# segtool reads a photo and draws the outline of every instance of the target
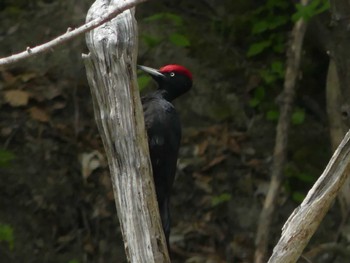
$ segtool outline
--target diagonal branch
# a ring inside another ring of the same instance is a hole
[[[315,232],[326,214],[343,184],[349,178],[350,164],[350,130],[345,136],[330,160],[322,175],[321,175],[307,195],[301,205],[297,208],[294,211],[288,219],[282,229],[282,235],[279,241],[275,247],[272,255],[268,262],[269,263],[295,263],[298,259],[312,236]]]
[[[148,0],[125,0],[119,5],[114,7],[109,11],[97,18],[75,29],[68,28],[67,32],[61,35],[46,43],[37,46],[32,48],[28,46],[25,51],[6,57],[0,59],[0,68],[3,67],[8,66],[23,60],[45,52],[51,51],[52,49],[69,41],[99,26],[112,19],[126,10],[131,8],[135,6],[140,3],[147,1]]]

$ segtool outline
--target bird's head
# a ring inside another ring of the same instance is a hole
[[[188,69],[183,66],[175,64],[169,64],[171,65],[166,65],[160,68],[159,70],[144,66],[137,66],[142,70],[146,72],[151,75],[153,79],[157,82],[159,89],[166,91],[166,98],[170,101],[189,91],[192,86],[192,73]]]

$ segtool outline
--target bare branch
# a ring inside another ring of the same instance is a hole
[[[277,128],[276,141],[273,155],[272,174],[269,188],[259,220],[256,239],[256,248],[254,257],[255,263],[266,263],[267,250],[269,242],[269,236],[271,223],[277,205],[276,201],[284,178],[283,171],[286,159],[290,123],[295,92],[295,87],[297,79],[298,79],[302,45],[306,28],[306,24],[304,20],[300,19],[295,25],[292,32],[289,49],[287,55],[286,70],[283,94],[280,109],[280,114]],[[308,0],[303,0],[300,2],[304,5],[308,4]]]
[[[6,57],[0,59],[0,68],[10,65],[39,54],[50,51],[54,48],[75,38],[82,34],[87,32],[99,26],[112,19],[122,12],[135,6],[140,3],[147,1],[148,0],[124,0],[120,5],[116,6],[111,6],[110,11],[109,11],[97,18],[75,29],[68,28],[66,33],[57,37],[50,41],[41,45],[32,48],[28,46],[25,51]]]
[[[349,176],[350,166],[350,130],[345,136],[338,148],[333,155],[330,161],[322,174],[307,195],[302,203],[292,214],[286,222],[282,230],[282,235],[278,243],[275,247],[269,263],[292,263],[296,262],[305,247],[323,219],[328,210],[335,198],[341,187]]]

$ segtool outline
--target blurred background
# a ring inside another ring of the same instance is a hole
[[[295,1],[271,0],[221,0],[173,1],[148,1],[136,8],[136,16],[139,26],[139,64],[157,68],[170,63],[182,64],[193,72],[194,88],[175,103],[183,124],[183,139],[171,206],[173,216],[171,242],[173,261],[190,263],[253,262],[255,234],[260,212],[268,188],[277,121],[279,114],[278,100],[283,88],[286,53],[290,32],[296,19],[305,13],[310,20],[304,43],[301,69],[291,127],[287,163],[284,169],[285,179],[278,202],[279,208],[272,223],[270,246],[271,250],[278,239],[284,222],[301,201],[323,170],[332,154],[327,117],[325,87],[328,65],[323,29],[330,23],[329,2],[320,0],[307,10],[298,8]],[[72,263],[99,262],[126,262],[104,151],[94,120],[91,98],[81,54],[87,52],[83,36],[49,52],[0,71],[0,262],[8,263],[29,262]],[[61,0],[1,0],[0,5],[0,57],[4,57],[49,40],[66,31],[68,27],[74,28],[84,23],[86,14],[93,1]],[[336,203],[307,247],[308,251],[325,242],[341,240],[347,245],[350,238],[349,226],[339,233],[341,218]],[[141,92],[145,93],[155,87],[152,79],[140,72],[139,81]],[[346,262],[329,251],[318,254],[317,262]]]

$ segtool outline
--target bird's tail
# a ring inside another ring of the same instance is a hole
[[[169,205],[169,200],[167,197],[166,201],[165,199],[162,204],[159,204],[159,207],[160,213],[163,229],[165,236],[167,244],[168,249],[170,252],[169,238],[170,234],[171,222],[170,212]]]

